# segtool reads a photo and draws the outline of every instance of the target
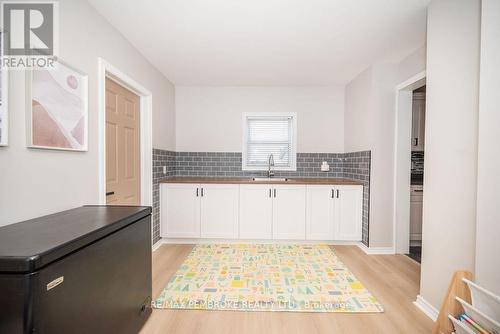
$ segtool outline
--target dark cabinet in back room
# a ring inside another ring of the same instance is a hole
[[[0,227],[0,333],[51,333],[137,333],[151,313],[151,209],[147,207],[103,206],[86,206],[20,223]]]

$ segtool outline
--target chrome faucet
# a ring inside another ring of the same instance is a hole
[[[268,177],[270,178],[274,176],[274,170],[272,170],[272,166],[274,169],[274,159],[273,154],[270,154],[268,161]]]

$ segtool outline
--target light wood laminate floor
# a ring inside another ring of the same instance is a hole
[[[414,261],[403,255],[367,255],[356,246],[332,246],[334,250],[341,260],[379,301],[384,306],[385,312],[377,314],[309,313],[273,312],[204,311],[155,309],[140,334],[163,333],[218,333],[255,333],[259,334],[278,333],[350,333],[385,333],[431,333],[433,322],[413,305],[419,290],[420,266]],[[171,277],[192,249],[192,245],[163,245],[153,253],[153,297],[158,296]]]

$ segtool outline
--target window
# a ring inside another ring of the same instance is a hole
[[[273,155],[275,170],[296,170],[296,113],[284,114],[268,113],[266,114],[244,114],[243,119],[244,134],[243,143],[243,151],[242,170],[266,170],[268,167],[270,154]]]

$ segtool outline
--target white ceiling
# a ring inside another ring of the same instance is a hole
[[[399,60],[425,43],[426,19],[426,8],[430,0],[218,0],[89,0],[91,4],[137,48],[145,57],[176,85],[317,85],[346,84],[357,74],[375,62]]]

